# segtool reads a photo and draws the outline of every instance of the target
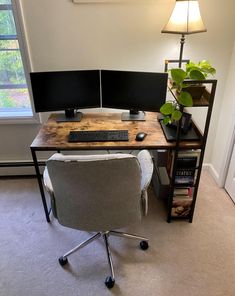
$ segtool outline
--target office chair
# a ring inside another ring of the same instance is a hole
[[[59,258],[60,265],[63,266],[68,262],[67,256],[84,247],[98,238],[103,237],[105,244],[111,275],[105,279],[105,283],[108,288],[113,288],[115,281],[114,270],[109,246],[108,237],[111,235],[140,240],[140,248],[144,250],[148,249],[148,239],[144,237],[116,231],[115,229],[119,229],[139,220],[143,214],[147,213],[147,188],[151,180],[153,170],[153,166],[151,156],[147,150],[142,150],[137,156],[126,154],[86,155],[63,155],[59,153],[54,154],[46,163],[46,168],[44,172],[44,183],[51,197],[52,212],[61,225],[72,228],[85,231],[98,232],[88,239],[72,249]]]

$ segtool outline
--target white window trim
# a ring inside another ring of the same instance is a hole
[[[38,124],[42,122],[39,115],[35,113],[34,108],[33,97],[30,79],[31,65],[29,52],[27,44],[27,40],[25,32],[25,27],[22,8],[21,1],[17,0],[12,0],[12,10],[14,17],[17,35],[17,37],[19,44],[20,51],[23,63],[24,72],[28,89],[31,107],[32,115],[23,114],[19,115],[19,112],[15,112],[15,116],[9,116],[14,114],[14,111],[6,112],[5,116],[0,113],[0,124]]]

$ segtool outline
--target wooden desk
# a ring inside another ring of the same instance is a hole
[[[46,123],[42,127],[38,134],[30,146],[42,199],[43,204],[47,221],[50,222],[49,213],[46,201],[38,164],[36,152],[39,151],[83,150],[130,150],[153,149],[172,149],[175,147],[175,143],[167,142],[157,119],[158,113],[146,112],[146,121],[121,121],[121,113],[101,113],[84,113],[81,122],[69,122],[57,123],[55,119],[56,115],[52,114]],[[68,135],[71,130],[129,130],[129,141],[111,142],[91,142],[69,143],[68,140]],[[201,144],[199,141],[187,141],[179,143],[182,148],[193,149],[199,148]],[[146,138],[141,142],[136,141],[135,137],[138,132],[146,132],[147,134]]]

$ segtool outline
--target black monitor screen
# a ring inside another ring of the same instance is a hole
[[[167,83],[168,73],[141,72],[125,71],[101,70],[102,94],[102,106],[105,107],[123,109],[146,111],[155,111],[159,112],[160,108],[165,102],[166,98]]]
[[[99,70],[79,70],[75,71],[69,71],[47,72],[38,72],[30,73],[35,109],[36,112],[58,111],[60,110],[85,108],[96,107],[100,107],[100,89]]]

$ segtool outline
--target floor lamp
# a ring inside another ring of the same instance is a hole
[[[167,23],[161,32],[164,33],[181,34],[180,48],[179,63],[179,68],[181,68],[183,55],[183,51],[185,40],[185,35],[203,32],[207,31],[203,23],[200,12],[198,0],[176,0],[175,6],[169,19]]]

